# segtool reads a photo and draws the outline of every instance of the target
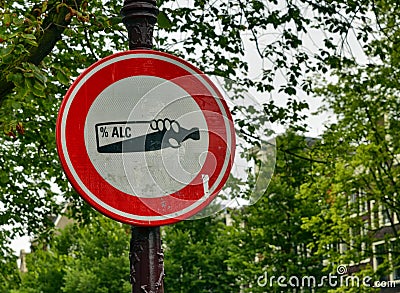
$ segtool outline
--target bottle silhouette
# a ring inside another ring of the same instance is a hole
[[[200,140],[200,135],[199,128],[195,127],[191,129],[186,129],[180,126],[178,122],[167,119],[151,121],[151,128],[158,131],[132,138],[106,145],[97,147],[98,153],[120,153],[141,152],[154,151],[169,148],[179,148],[183,142],[189,139],[196,140]]]

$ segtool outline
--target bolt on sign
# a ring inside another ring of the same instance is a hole
[[[231,171],[235,150],[235,133],[230,112],[225,101],[215,85],[201,71],[182,59],[169,54],[150,50],[134,50],[115,54],[98,61],[81,74],[69,89],[61,105],[56,126],[57,148],[63,168],[71,184],[84,199],[97,210],[112,218],[132,225],[155,226],[173,223],[195,215],[209,204],[223,187]]]

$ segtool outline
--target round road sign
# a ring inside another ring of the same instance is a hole
[[[213,200],[225,183],[232,167],[235,149],[235,133],[230,112],[221,94],[212,82],[199,70],[185,61],[169,54],[148,50],[134,50],[115,54],[98,61],[81,74],[68,91],[61,105],[57,122],[57,147],[62,165],[71,184],[86,201],[100,212],[114,219],[133,225],[153,226],[173,223],[187,218],[197,213]]]

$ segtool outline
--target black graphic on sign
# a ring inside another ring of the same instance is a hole
[[[97,146],[97,151],[100,153],[118,153],[141,152],[160,150],[166,148],[179,148],[183,142],[189,139],[196,140],[200,140],[200,135],[199,128],[195,127],[191,129],[186,129],[180,126],[180,125],[177,121],[166,118],[157,120],[145,121],[110,122],[96,124],[95,126]],[[150,124],[150,128],[155,131],[141,136],[133,137],[133,124],[138,124],[141,123],[146,123]]]

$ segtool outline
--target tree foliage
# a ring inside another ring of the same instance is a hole
[[[239,291],[239,286],[236,280],[236,271],[230,269],[226,259],[229,259],[228,250],[231,244],[231,239],[226,233],[226,223],[222,214],[218,217],[212,217],[191,221],[176,224],[170,227],[166,227],[164,231],[165,261],[166,278],[165,279],[165,292],[186,292],[189,290],[195,292],[226,292]]]
[[[364,64],[347,66],[340,71],[335,71],[338,82],[330,82],[320,88],[317,93],[325,97],[327,104],[337,116],[337,122],[332,124],[324,133],[316,156],[328,163],[316,166],[313,172],[314,181],[306,183],[302,186],[301,198],[316,202],[319,212],[304,218],[304,227],[319,237],[314,246],[320,255],[324,255],[329,261],[331,267],[341,263],[347,265],[359,274],[369,275],[377,280],[384,278],[390,280],[387,276],[394,273],[394,278],[399,265],[398,234],[399,196],[399,139],[398,135],[399,119],[399,52],[396,44],[399,36],[399,27],[393,23],[399,20],[399,14],[384,3],[374,3],[374,11],[382,12],[377,20],[381,31],[381,38],[368,43],[364,48],[369,60]],[[358,288],[351,288],[355,293]]]
[[[28,272],[21,275],[21,286],[12,293],[55,292],[105,292],[130,292],[129,275],[129,234],[130,228],[100,215],[92,218],[91,224],[82,227],[71,224],[61,231],[50,242],[38,243],[33,252],[27,256],[27,264]]]
[[[265,194],[256,204],[244,208],[233,213],[233,222],[231,234],[232,243],[229,247],[229,255],[228,264],[235,271],[240,271],[238,277],[244,292],[280,292],[283,288],[278,286],[276,280],[279,276],[290,277],[314,276],[318,278],[323,274],[322,257],[315,254],[315,250],[308,248],[316,239],[314,234],[302,228],[302,218],[314,213],[314,203],[297,197],[301,186],[304,182],[308,181],[313,162],[310,150],[315,142],[313,139],[307,139],[292,132],[278,137],[277,143],[285,151],[278,151],[275,173]]]
[[[71,78],[76,77],[84,68],[113,51],[125,48],[121,39],[115,32],[122,28],[119,19],[120,5],[109,2],[104,5],[101,1],[60,1],[0,1],[0,127],[2,128],[0,140],[0,162],[2,166],[0,170],[0,229],[8,229],[10,238],[26,233],[30,235],[47,233],[52,227],[51,217],[60,213],[65,202],[74,202],[71,215],[83,217],[88,214],[80,208],[85,206],[68,184],[59,164],[55,143],[55,122],[60,102],[71,82]],[[4,238],[0,246],[6,243]]]

